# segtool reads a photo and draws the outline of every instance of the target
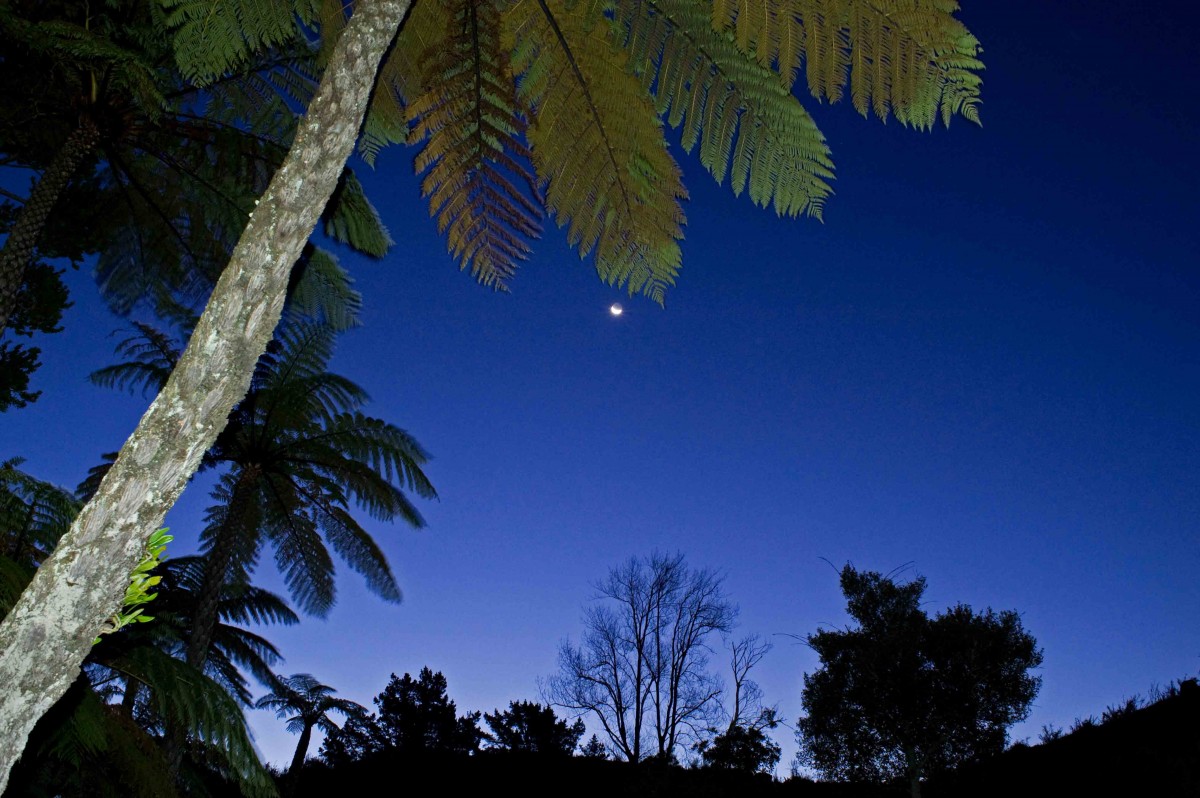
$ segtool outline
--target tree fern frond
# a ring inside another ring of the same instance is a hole
[[[285,486],[272,485],[273,500],[266,505],[266,530],[275,545],[275,563],[293,599],[302,611],[318,617],[325,617],[335,602],[334,564],[320,538],[317,527],[311,516],[303,512],[302,500],[306,492],[301,486],[300,495],[295,495]]]
[[[263,509],[260,501],[250,501],[242,511],[244,515],[234,520],[228,511],[237,477],[227,471],[221,477],[211,495],[216,502],[205,511],[205,525],[200,534],[200,549],[203,555],[209,555],[218,542],[226,523],[238,523],[239,555],[232,562],[226,576],[226,585],[235,584],[240,585],[249,584],[251,574],[256,566],[262,543],[262,523]]]
[[[188,81],[200,84],[209,83],[247,63],[255,53],[288,45],[300,37],[302,28],[296,23],[307,24],[313,22],[316,11],[315,0],[158,0],[165,12],[165,24],[172,30],[177,66]]]
[[[228,645],[223,645],[217,640],[221,633],[215,631],[203,669],[206,675],[239,703],[244,706],[250,705],[253,700],[248,681],[233,659],[229,656]]]
[[[381,65],[377,79],[376,89],[371,98],[359,144],[359,152],[369,164],[373,165],[380,148],[392,143],[403,143],[407,141],[409,120],[405,104],[421,94],[422,57],[434,43],[444,38],[446,27],[447,11],[441,0],[429,0],[413,4],[397,38],[396,44]],[[344,13],[340,20],[334,19],[330,24],[344,24]],[[336,4],[339,0],[326,0]]]
[[[835,102],[843,96],[848,81],[852,105],[864,116],[873,111],[883,121],[890,115],[906,125],[927,130],[940,117],[947,126],[954,113],[978,123],[980,43],[954,15],[960,9],[956,0],[764,0],[752,4],[715,1],[711,20],[718,31],[731,31],[738,47],[779,72],[784,85],[790,88],[803,67],[812,96]]]
[[[299,618],[281,596],[261,588],[250,585],[242,585],[231,591],[231,595],[222,601],[220,612],[221,619],[225,622],[263,625],[274,624],[289,626],[299,623]]]
[[[274,795],[270,779],[258,758],[250,738],[240,706],[235,699],[210,678],[185,663],[166,654],[151,646],[141,646],[129,652],[113,666],[150,687],[155,709],[160,716],[179,725],[199,740],[223,752],[229,776],[237,780],[247,795]]]
[[[429,460],[429,455],[414,438],[402,429],[380,419],[369,417],[359,412],[343,412],[326,421],[321,429],[304,436],[297,436],[279,447],[280,453],[305,462],[315,469],[338,473],[339,479],[344,469],[348,479],[360,472],[374,480],[369,484],[354,480],[346,484],[350,491],[365,503],[375,485],[386,485],[391,482],[424,498],[437,498],[437,493],[420,468]],[[379,517],[390,517],[401,510],[393,507],[393,500],[389,498],[381,504],[364,505]],[[418,515],[409,520],[416,526],[424,526]]]
[[[324,215],[324,231],[330,238],[346,244],[361,253],[380,258],[386,254],[394,242],[382,222],[377,211],[366,196],[361,184],[351,170],[345,168],[337,188],[330,200]]]
[[[0,555],[0,619],[6,616],[27,586],[33,575],[30,569],[23,566],[6,556]]]
[[[631,53],[631,63],[671,125],[683,128],[682,144],[689,152],[698,145],[700,161],[720,183],[728,176],[736,195],[748,190],[751,200],[762,207],[771,206],[781,215],[821,215],[824,201],[833,192],[828,184],[833,167],[825,140],[807,112],[768,68],[739,50],[731,37],[713,30],[709,13],[684,0],[626,0],[615,5],[613,28],[618,44]]]
[[[129,157],[113,153],[113,169],[107,177],[105,188],[111,195],[111,205],[97,211],[96,227],[108,229],[107,244],[96,264],[96,277],[105,299],[117,313],[126,314],[138,305],[147,305],[157,312],[175,313],[197,306],[207,295],[228,258],[229,242],[236,239],[247,219],[241,203],[252,205],[252,197],[245,197],[242,185],[225,182],[233,179],[233,175],[213,175],[208,164],[200,165],[198,172],[171,156],[164,158],[134,153]],[[207,196],[210,202],[196,203],[197,196]]]
[[[630,293],[640,292],[661,303],[680,266],[679,241],[685,219],[680,203],[686,196],[678,166],[667,151],[661,125],[638,80],[627,71],[627,53],[614,49],[604,25],[588,25],[583,14],[567,11],[562,0],[525,0],[505,12],[506,38],[513,48],[513,71],[520,76],[519,95],[532,114],[528,134],[537,175],[545,184],[547,207],[560,226],[567,226],[568,242],[584,256],[594,250],[597,273],[609,284],[627,287]]]
[[[281,327],[277,334],[278,352],[272,357],[261,362],[253,386],[253,395],[262,416],[246,420],[250,425],[276,429],[308,430],[333,418],[342,409],[359,407],[369,401],[367,392],[351,381],[325,370],[336,344],[336,331],[326,325],[304,321],[294,321]]]
[[[296,54],[268,60],[259,68],[240,73],[231,79],[221,81],[206,88],[203,97],[205,101],[203,118],[232,125],[242,125],[284,148],[291,142],[298,118],[297,110],[306,107],[316,87],[314,76],[316,67],[310,54]]]
[[[414,141],[426,140],[414,163],[418,173],[425,173],[421,193],[430,200],[430,210],[461,268],[469,268],[479,283],[502,290],[530,249],[527,241],[539,235],[542,210],[529,152],[522,139],[526,123],[520,114],[507,52],[500,43],[500,16],[494,0],[456,0],[448,11],[442,39],[432,44],[422,56],[421,93],[408,107]]]
[[[109,38],[96,33],[81,25],[59,20],[43,20],[36,25],[19,17],[5,3],[0,9],[0,41],[6,41],[5,46],[20,46],[48,59],[75,74],[81,73],[80,67],[91,68],[97,74],[104,74],[114,90],[127,94],[153,120],[166,106],[153,66],[137,54]]]
[[[19,457],[0,462],[0,552],[23,568],[37,567],[69,527],[82,505],[70,492],[51,483],[34,478],[19,468],[24,461]]]
[[[157,394],[162,388],[178,361],[182,350],[179,343],[168,334],[144,323],[134,322],[134,333],[117,344],[116,353],[126,361],[93,371],[89,376],[89,380],[98,386],[135,392],[140,388],[143,395]]]
[[[362,304],[362,296],[353,286],[353,279],[332,254],[309,243],[305,248],[290,277],[292,282],[288,294],[288,315],[302,317],[325,325],[337,331],[345,330],[358,325]]]
[[[110,746],[110,735],[114,729],[110,712],[94,690],[75,688],[67,698],[74,704],[73,710],[64,718],[60,728],[56,729],[41,752],[61,761],[80,763],[103,756]]]
[[[374,166],[379,153],[385,147],[392,144],[401,144],[407,141],[407,121],[400,98],[391,85],[380,78],[376,92],[372,94],[358,145],[359,154],[369,166]]]
[[[353,569],[363,576],[369,589],[384,600],[396,603],[401,601],[402,595],[393,573],[382,550],[372,538],[353,518],[348,511],[341,507],[327,506],[318,509],[316,519],[321,531],[336,553]]]
[[[231,674],[237,674],[239,668],[246,671],[262,684],[269,684],[273,676],[270,669],[282,661],[283,657],[275,646],[263,636],[235,627],[220,624],[214,632],[213,643],[220,653],[222,659],[231,665]],[[247,704],[251,703],[250,697],[238,695],[239,700]],[[210,663],[214,659],[210,653]],[[244,678],[240,683],[245,684]]]

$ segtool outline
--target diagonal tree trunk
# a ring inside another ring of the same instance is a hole
[[[61,194],[85,157],[95,149],[100,139],[99,129],[90,117],[83,115],[79,125],[56,155],[37,183],[23,207],[0,252],[0,334],[5,330],[15,307],[16,299],[28,265],[47,219]]]
[[[130,571],[143,556],[146,538],[158,527],[224,425],[233,406],[247,391],[254,369],[280,317],[289,273],[332,193],[360,129],[381,58],[394,37],[412,0],[360,0],[332,55],[322,80],[285,161],[272,179],[242,235],[173,374],[140,421],[98,489],[0,627],[0,730],[0,792],[35,723],[70,685],[105,619],[119,609]]]

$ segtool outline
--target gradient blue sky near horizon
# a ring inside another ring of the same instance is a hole
[[[382,603],[346,567],[339,570],[339,603],[329,617],[266,632],[286,656],[281,673],[309,672],[365,705],[393,673],[442,670],[460,710],[490,710],[539,695],[537,679],[553,673],[559,641],[577,637],[590,584],[629,556],[681,550],[693,566],[718,569],[740,611],[740,632],[759,632],[777,645],[754,675],[789,723],[800,713],[801,674],[818,666],[814,654],[791,637],[847,621],[832,564],[926,576],[931,612],[957,603],[1016,610],[1044,650],[1043,687],[1018,740],[1200,670],[1200,333],[1195,134],[1198,113],[1188,91],[1197,83],[1182,3],[965,2],[961,17],[986,48],[981,129],[962,121],[925,135],[805,100],[832,146],[839,176],[823,222],[779,219],[714,184],[695,159],[676,150],[691,193],[682,274],[664,309],[602,285],[551,224],[508,295],[493,294],[455,269],[419,196],[408,150],[390,150],[360,176],[398,244],[382,263],[343,256],[366,300],[363,327],[342,337],[333,368],[364,386],[374,398],[366,411],[406,428],[435,455],[428,471],[442,498],[422,504],[427,530],[367,523],[388,554],[406,598],[399,606]],[[111,332],[123,323],[101,307],[89,275],[70,275],[73,300],[62,334],[45,338],[40,402],[0,417],[0,457],[23,456],[33,474],[71,487],[129,434],[147,402],[88,385],[86,374],[113,361]],[[193,544],[210,483],[200,478],[168,518],[180,554]],[[296,742],[270,714],[253,712],[257,741],[268,760],[285,764]],[[774,734],[786,750],[782,773],[795,747],[788,728]],[[626,306],[619,319],[606,313],[614,300]],[[267,566],[263,584],[280,586]]]

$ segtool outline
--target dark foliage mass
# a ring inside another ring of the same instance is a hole
[[[739,771],[751,773],[757,772],[772,773],[782,754],[780,747],[770,739],[762,729],[751,726],[734,725],[701,747],[701,757],[706,767]]]
[[[39,262],[31,264],[26,268],[7,329],[2,334],[7,338],[23,337],[31,338],[36,334],[56,333],[62,329],[59,325],[63,311],[70,306],[67,289],[61,278],[61,271]],[[12,340],[1,340],[0,345],[0,411],[23,407],[40,397],[41,391],[31,389],[30,382],[32,374],[41,366],[39,347]]]
[[[690,769],[654,761],[634,763],[579,756],[568,757],[548,756],[528,752],[485,749],[472,757],[443,754],[410,755],[382,752],[345,766],[331,767],[323,763],[309,763],[296,798],[315,798],[346,794],[378,794],[378,785],[421,784],[446,795],[488,794],[501,791],[529,798],[562,798],[563,794],[578,798],[611,798],[624,795],[633,798],[667,798],[672,795],[693,798],[747,798],[761,794],[773,798],[886,798],[888,790],[871,786],[817,783],[801,778],[778,783],[765,775],[720,770]]]
[[[841,587],[856,627],[843,630],[822,630],[806,638],[821,659],[821,669],[805,676],[802,700],[805,715],[798,720],[799,761],[831,779],[856,782],[903,780],[917,796],[924,777],[1002,752],[1008,727],[1026,717],[1041,680],[1029,672],[1041,664],[1042,654],[1015,612],[974,611],[960,604],[931,618],[919,607],[926,586],[923,577],[903,584],[874,572],[861,572],[848,565],[841,571]]]
[[[507,710],[484,714],[484,719],[490,731],[486,736],[490,747],[503,750],[518,751],[556,755],[569,755],[574,752],[585,730],[585,725],[581,719],[571,724],[557,717],[551,707],[527,701],[512,701]]]
[[[403,756],[467,754],[477,751],[484,734],[478,727],[479,711],[458,717],[455,703],[447,696],[447,681],[443,674],[424,667],[416,679],[407,673],[401,678],[393,674],[384,690],[374,698],[377,713],[349,719],[342,729],[327,736],[321,748],[321,757],[330,764],[345,764],[381,754]]]
[[[590,756],[550,757],[526,751],[492,749],[471,755],[434,752],[379,751],[356,761],[331,767],[328,763],[309,762],[297,798],[306,798],[350,792],[373,794],[380,784],[423,783],[454,795],[505,788],[531,798],[559,798],[566,791],[576,798],[687,796],[697,798],[897,798],[908,790],[898,783],[813,781],[799,776],[783,781],[735,769],[685,768],[656,761],[633,764]],[[1200,690],[1192,679],[1168,690],[1163,698],[1144,708],[1109,714],[1109,718],[1080,724],[1077,730],[1035,747],[1019,743],[997,755],[930,778],[922,787],[925,798],[1010,798],[1017,795],[1032,798],[1104,794],[1178,796],[1200,795],[1200,730],[1194,722],[1200,714]]]

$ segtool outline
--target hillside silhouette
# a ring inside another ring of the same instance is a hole
[[[1193,678],[1169,689],[1161,699],[1139,709],[1131,705],[1108,712],[1101,723],[1090,718],[1078,723],[1072,732],[1035,746],[1016,744],[1000,755],[931,780],[923,793],[929,798],[952,798],[959,795],[980,798],[1020,795],[1029,798],[1072,795],[1113,794],[1156,796],[1200,796],[1200,687]]]

